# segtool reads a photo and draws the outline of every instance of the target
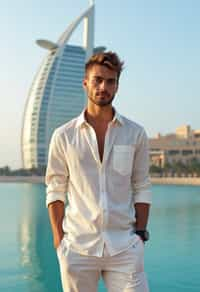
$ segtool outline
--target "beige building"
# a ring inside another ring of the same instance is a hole
[[[195,158],[200,162],[200,129],[196,130],[192,130],[189,125],[184,125],[177,128],[175,133],[165,135],[165,137],[158,133],[157,137],[150,139],[150,157],[151,165],[155,165],[163,167],[166,163],[170,163],[170,164],[175,162],[180,161],[185,164],[186,164],[190,161]]]

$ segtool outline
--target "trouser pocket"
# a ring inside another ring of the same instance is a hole
[[[64,235],[58,246],[56,249],[56,252],[58,256],[61,256],[63,254],[64,246],[63,248],[64,240]]]

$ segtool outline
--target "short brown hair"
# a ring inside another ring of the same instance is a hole
[[[116,72],[117,72],[117,82],[123,69],[124,62],[120,60],[117,54],[111,51],[107,51],[109,52],[100,52],[93,55],[90,58],[85,65],[85,75],[87,75],[88,71],[95,65],[100,65],[105,66],[110,69]]]

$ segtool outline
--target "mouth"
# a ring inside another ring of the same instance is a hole
[[[97,97],[104,98],[108,98],[110,96],[106,93],[97,93]]]

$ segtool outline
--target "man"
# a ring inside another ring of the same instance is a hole
[[[144,243],[148,238],[146,229],[151,201],[150,185],[148,173],[148,140],[143,128],[137,124],[118,114],[112,106],[112,102],[118,89],[119,79],[123,65],[118,56],[112,52],[103,52],[92,56],[86,64],[83,85],[88,97],[86,109],[76,118],[55,130],[50,145],[48,164],[46,176],[47,192],[46,204],[48,207],[54,242],[54,246],[57,252],[60,267],[62,284],[64,292],[97,292],[98,279],[102,277],[109,292],[148,292],[148,286],[144,271],[143,259],[144,255]],[[66,192],[68,200],[68,204],[65,210]]]

